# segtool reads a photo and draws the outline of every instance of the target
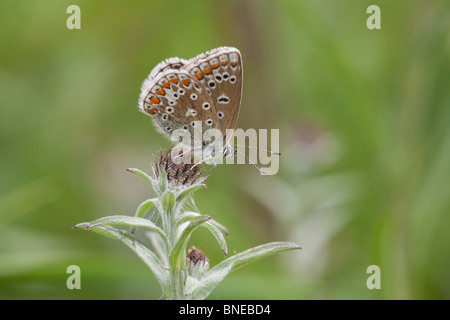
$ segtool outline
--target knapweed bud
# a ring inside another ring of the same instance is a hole
[[[173,161],[171,156],[172,150],[170,149],[164,153],[161,150],[159,156],[157,156],[153,166],[153,170],[156,177],[158,180],[160,177],[160,170],[163,170],[166,176],[168,183],[179,186],[188,186],[192,185],[200,180],[204,181],[206,179],[204,167],[201,164],[197,165],[193,163],[185,163],[183,162],[178,164]]]
[[[202,250],[196,248],[196,247],[192,246],[187,252],[186,258],[188,263],[188,271],[191,276],[198,279],[209,269],[209,260]]]

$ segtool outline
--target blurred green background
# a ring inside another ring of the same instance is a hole
[[[450,38],[450,2],[446,0],[388,0],[174,1],[0,1],[0,299],[159,299],[161,291],[154,277],[138,257],[122,244],[96,234],[70,229],[77,223],[113,214],[133,214],[139,203],[153,195],[147,183],[123,170],[132,166],[148,172],[158,150],[171,145],[136,108],[141,84],[156,63],[174,55],[187,59],[218,46],[235,46],[241,50],[244,64],[244,92],[238,128],[280,128],[280,169],[278,174],[264,179],[252,165],[219,165],[207,181],[208,189],[196,192],[195,201],[201,212],[228,226],[230,254],[270,241],[295,241],[303,247],[303,251],[283,253],[249,265],[231,274],[214,291],[210,299],[450,299]],[[207,230],[199,230],[190,242],[206,251],[213,265],[224,259],[219,247]],[[73,264],[81,267],[81,290],[66,289],[66,268]],[[67,7],[73,3],[81,7],[81,30],[66,29]],[[381,7],[381,30],[368,30],[366,8],[374,3]],[[368,290],[366,267],[377,264],[381,269],[381,290]]]

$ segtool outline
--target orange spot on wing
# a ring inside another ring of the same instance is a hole
[[[227,65],[228,61],[222,61],[221,64],[223,66]]]
[[[150,108],[147,112],[152,115],[154,115],[157,111],[158,110],[154,107]]]
[[[232,62],[230,63],[232,67],[235,67],[237,64],[237,62]]]
[[[211,66],[213,69],[217,69],[219,67],[219,63],[215,64],[211,65]]]
[[[177,84],[178,84],[178,78],[177,78],[170,79],[171,82]]]
[[[199,88],[199,84],[195,82],[194,81],[194,86],[197,88]]]
[[[157,97],[152,97],[150,101],[152,104],[158,104],[160,103],[160,99]]]
[[[182,82],[185,86],[188,86],[190,84],[190,80],[188,79],[183,79]]]
[[[208,67],[208,68],[203,69],[203,73],[206,74],[210,74],[211,72],[211,68]]]
[[[201,73],[198,73],[194,74],[194,77],[199,80],[200,80],[204,77],[203,76]]]
[[[170,84],[168,81],[164,83],[163,82],[162,87],[166,88],[170,88]]]
[[[162,88],[156,92],[156,94],[161,95],[165,95],[165,92]]]

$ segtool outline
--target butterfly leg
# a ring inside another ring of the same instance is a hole
[[[217,164],[214,160],[214,157],[210,156],[202,160],[195,164],[192,168],[203,163],[207,163],[205,162],[211,160],[211,162],[212,168],[208,170],[205,174],[205,176],[208,176],[211,172],[213,170],[216,168]]]
[[[212,165],[213,167],[204,175],[207,176],[211,173],[211,172],[217,165],[215,161],[214,162],[214,158],[212,161]]]
[[[209,157],[207,158],[206,158],[202,160],[195,164],[194,165],[192,168],[193,168],[203,163],[206,163],[207,160],[208,162],[211,158],[213,163],[215,166],[215,163],[213,157]]]

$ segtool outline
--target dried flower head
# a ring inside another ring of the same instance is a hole
[[[154,173],[157,179],[159,178],[159,170],[163,170],[165,172],[168,182],[177,185],[189,186],[197,182],[201,177],[204,181],[207,177],[205,173],[206,172],[203,165],[196,165],[193,163],[183,163],[178,164],[172,160],[172,149],[169,149],[167,152],[163,153],[162,149],[154,162],[153,169]]]
[[[187,251],[186,258],[188,265],[188,274],[190,278],[194,279],[201,279],[204,274],[209,270],[209,260],[202,250],[199,249],[193,246]]]
[[[194,246],[192,246],[187,252],[187,258],[194,266],[198,263],[201,262],[202,264],[209,263],[209,260],[202,250],[198,249]]]

